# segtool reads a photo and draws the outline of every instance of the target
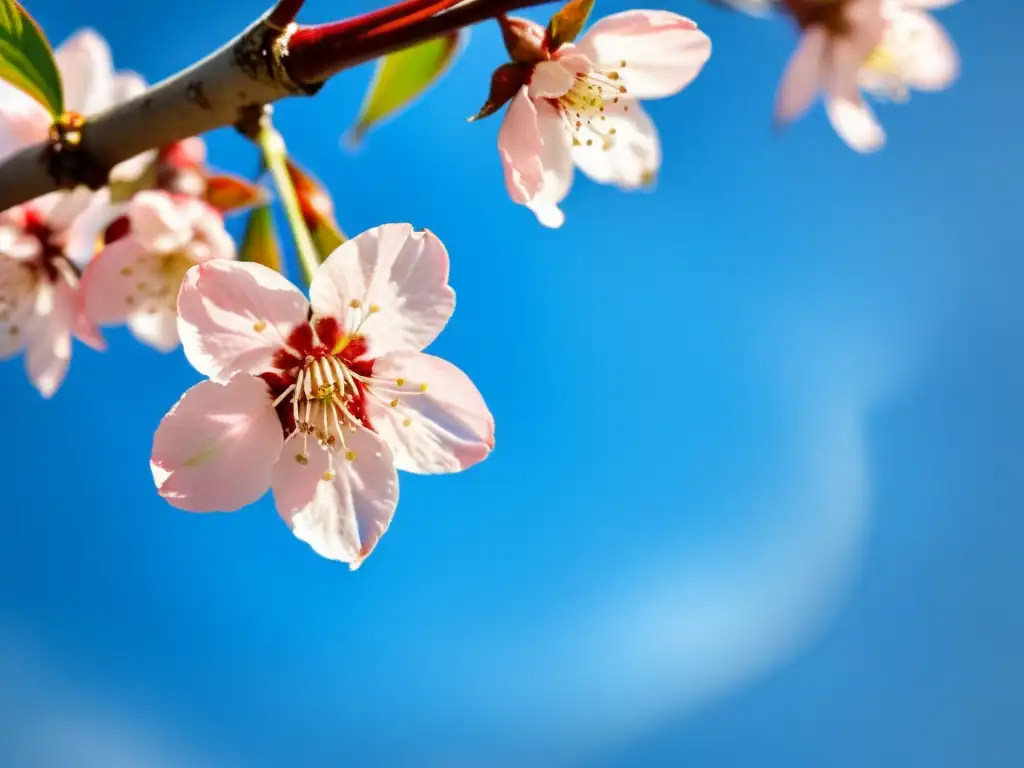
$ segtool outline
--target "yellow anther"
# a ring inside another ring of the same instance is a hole
[[[592,146],[593,144],[593,140],[591,139],[587,139],[586,144],[588,146]]]
[[[299,464],[304,466],[308,464],[308,455],[301,453],[295,455],[295,461]]]
[[[396,380],[396,385],[400,387],[404,386],[405,382],[405,378],[399,378],[397,379]]]
[[[121,268],[120,273],[122,276],[127,277],[131,276],[132,272],[132,268],[130,266],[126,266]]]
[[[350,450],[345,452],[345,458],[349,461],[353,461],[357,458],[357,454],[353,451]]]
[[[323,473],[322,478],[325,482],[329,482],[333,480],[336,474],[332,471],[328,470]]]
[[[403,422],[403,427],[407,427],[411,426],[412,421],[408,418],[406,418]]]
[[[613,71],[609,73],[608,78],[614,81],[618,80],[620,76],[618,72]]]
[[[397,399],[393,399],[390,403],[390,407],[395,408],[399,405],[399,400]]]
[[[354,309],[357,309],[361,307],[361,301],[358,299],[354,299],[350,301],[349,306]]]
[[[380,307],[378,305],[374,304],[374,305],[369,306],[368,311],[371,315],[380,311]]]
[[[422,392],[426,392],[428,388],[428,384],[423,382],[420,386],[420,391]]]
[[[616,128],[612,128],[610,129],[609,130],[609,135],[613,135],[616,133],[617,129]]]
[[[620,64],[620,67],[624,68],[627,66],[627,62],[624,60],[622,60]]]
[[[253,324],[253,330],[257,333],[262,333],[265,329],[267,325],[266,321],[261,319],[257,321],[257,322]]]
[[[620,86],[619,88],[619,92],[624,94],[625,92],[626,94],[627,90],[625,86]]]

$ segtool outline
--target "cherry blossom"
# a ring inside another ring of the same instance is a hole
[[[257,264],[223,260],[210,260],[188,270],[179,295],[179,331],[187,358],[208,379],[190,389],[165,417],[155,434],[151,465],[158,492],[174,506],[193,512],[233,511],[256,501],[271,487],[278,512],[295,534],[322,556],[359,567],[388,528],[399,498],[396,469],[420,473],[456,473],[485,459],[494,445],[494,421],[477,389],[463,372],[444,360],[422,352],[440,333],[454,310],[454,293],[448,284],[449,257],[441,242],[429,231],[415,231],[407,224],[388,224],[368,231],[342,245],[321,265],[311,284],[309,301],[279,273]]]
[[[87,267],[83,275],[82,288],[86,313],[93,322],[102,325],[126,324],[137,339],[161,351],[169,351],[178,346],[177,299],[182,280],[190,267],[214,259],[234,259],[236,247],[224,227],[223,219],[214,209],[197,198],[156,191],[144,191],[136,194],[106,231],[108,243]]]
[[[90,29],[84,29],[77,32],[56,49],[55,56],[63,87],[66,112],[89,116],[142,93],[146,86],[142,77],[134,72],[115,72],[109,46],[98,33]],[[47,111],[33,99],[6,82],[0,81],[0,159],[27,145],[47,140],[52,120]],[[152,153],[143,153],[116,166],[111,175],[118,179],[130,179],[140,174],[152,157]]]
[[[92,253],[89,222],[96,213],[96,196],[84,189],[67,193],[52,193],[27,204],[0,213],[0,359],[8,359],[24,350],[28,377],[43,397],[50,398],[63,382],[70,361],[72,335],[97,349],[103,349],[103,340],[82,311],[79,286],[78,268]]]
[[[852,148],[861,152],[872,152],[884,145],[885,134],[870,108],[862,98],[861,89],[876,97],[905,102],[911,89],[930,91],[948,87],[958,75],[959,61],[954,47],[943,29],[923,10],[952,4],[955,0],[850,0],[826,6],[795,3],[789,4],[804,30],[800,45],[788,64],[777,98],[776,118],[783,123],[796,119],[810,106],[819,90],[824,90],[826,110],[830,121],[839,136]]]
[[[631,190],[651,183],[661,164],[661,147],[655,127],[639,100],[664,98],[682,90],[694,80],[710,56],[711,42],[692,20],[665,11],[631,11],[614,14],[596,22],[578,42],[551,47],[542,27],[522,19],[509,20],[519,38],[515,45],[507,45],[517,63],[502,71],[502,89],[511,83],[515,89],[497,140],[507,188],[513,201],[528,206],[544,226],[559,227],[565,220],[559,205],[571,188],[574,166],[595,181]]]

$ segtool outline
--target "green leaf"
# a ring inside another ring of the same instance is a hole
[[[0,0],[0,77],[24,92],[43,106],[55,118],[61,117],[64,110],[61,78],[51,48],[40,27],[16,0]]]
[[[281,249],[273,221],[272,211],[269,205],[263,205],[254,209],[249,213],[239,254],[239,260],[261,264],[281,273],[282,268]]]
[[[357,121],[348,138],[353,145],[358,144],[371,128],[402,111],[434,84],[447,70],[460,50],[468,32],[462,30],[389,54],[378,61],[373,80],[365,98]]]
[[[595,0],[570,0],[550,20],[546,31],[547,47],[552,52],[565,43],[574,41],[581,32],[594,5]]]

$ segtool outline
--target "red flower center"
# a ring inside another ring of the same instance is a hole
[[[359,425],[372,430],[366,409],[369,381],[373,373],[374,360],[365,358],[368,348],[365,338],[357,334],[346,334],[335,317],[322,317],[294,328],[289,335],[285,346],[276,352],[272,361],[273,370],[261,374],[275,397],[277,411],[286,437],[298,431],[313,437],[329,450],[336,450],[345,445],[345,430],[354,431]]]

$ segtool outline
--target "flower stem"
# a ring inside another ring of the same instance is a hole
[[[307,285],[310,284],[320,263],[316,248],[304,218],[295,188],[287,168],[287,151],[285,141],[272,125],[268,108],[261,117],[255,140],[262,152],[266,166],[270,173],[279,196],[295,243],[299,260]]]

